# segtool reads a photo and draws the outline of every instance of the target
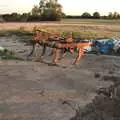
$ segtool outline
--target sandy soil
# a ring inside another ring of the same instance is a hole
[[[1,60],[0,63],[0,120],[69,120],[75,116],[75,111],[74,109],[79,107],[82,109],[89,103],[93,100],[96,95],[96,90],[102,87],[108,87],[114,82],[110,81],[102,81],[104,76],[114,75],[120,77],[120,58],[113,56],[107,56],[87,55],[83,57],[77,66],[70,65],[73,59],[70,55],[60,62],[59,67],[53,66],[49,66],[46,64],[38,62],[25,61],[9,60]],[[25,46],[25,44],[17,42],[18,36],[12,36],[8,38],[4,37],[0,37],[0,45],[4,47],[14,51],[19,55],[25,59],[31,48],[31,46]],[[50,60],[52,59],[46,55],[45,60]],[[99,77],[95,77],[95,73],[99,73]]]

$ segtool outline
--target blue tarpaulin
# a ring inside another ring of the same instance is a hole
[[[113,47],[114,43],[113,45],[113,40],[111,39],[105,39],[107,40],[104,39],[102,40],[97,40],[95,41],[95,45],[99,47],[99,52],[103,54],[108,54]]]

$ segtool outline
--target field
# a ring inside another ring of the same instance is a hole
[[[33,56],[29,62],[26,57],[29,53],[31,49],[31,45],[25,44],[32,39],[32,28],[37,25],[52,32],[58,32],[64,34],[70,31],[73,31],[76,37],[80,37],[83,39],[96,39],[103,38],[120,37],[120,21],[114,20],[77,20],[73,20],[67,19],[60,22],[21,23],[0,23],[0,45],[14,52],[18,56],[23,59],[19,60],[0,60],[0,120],[120,120],[120,114],[119,116],[120,106],[120,85],[119,87],[120,79],[120,57],[118,56],[97,55],[93,54],[87,54],[81,58],[80,62],[76,65],[71,65],[72,60],[73,62],[74,57],[69,54],[59,63],[59,66],[50,66],[47,64],[32,61]],[[115,84],[117,91],[117,96],[113,96],[113,98],[107,94],[98,95],[97,92],[101,87],[107,89],[112,84]],[[51,61],[52,57],[48,56],[50,49],[48,48],[47,54],[45,57],[46,61]],[[40,51],[41,48],[36,47],[36,52]]]
[[[59,22],[43,22],[33,23],[2,23],[0,24],[0,28],[2,31],[11,30],[23,30],[32,31],[32,30],[34,26],[38,26],[42,28],[49,29],[49,31],[55,31],[59,33],[65,33],[70,31],[74,32],[75,36],[80,37],[82,38],[80,39],[91,39],[104,38],[119,37],[120,35],[120,20],[91,20],[84,19],[80,20],[74,19],[76,20],[67,19],[65,19]],[[1,33],[0,31],[0,35],[4,33],[3,32]]]

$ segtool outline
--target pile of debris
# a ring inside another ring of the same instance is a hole
[[[94,46],[90,46],[86,48],[85,49],[89,52],[96,51],[97,53],[104,54],[113,54],[120,53],[120,39],[118,38],[112,38],[108,39],[103,39],[93,40],[94,44]]]

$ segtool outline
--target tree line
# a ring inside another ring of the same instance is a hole
[[[62,10],[62,5],[58,3],[58,0],[40,0],[39,5],[34,5],[34,6],[29,13],[25,13],[21,14],[17,13],[5,14],[0,16],[0,21],[4,21],[8,22],[6,21],[13,22],[19,22],[36,21],[58,21],[62,19],[60,18],[74,18],[72,19],[76,18],[81,19],[79,18],[83,19],[81,18],[88,19],[120,19],[120,14],[117,12],[112,12],[114,13],[110,12],[108,15],[104,16],[100,15],[100,13],[99,12],[95,12],[91,15],[89,12],[85,12],[81,15],[77,16],[67,15],[64,14]]]
[[[75,19],[73,18],[78,19],[82,18],[81,19],[83,18],[86,19],[120,19],[120,14],[117,12],[109,12],[109,14],[107,15],[100,15],[100,13],[98,12],[94,12],[92,15],[88,12],[84,12],[82,15],[78,16],[67,15],[66,18],[71,18]]]

